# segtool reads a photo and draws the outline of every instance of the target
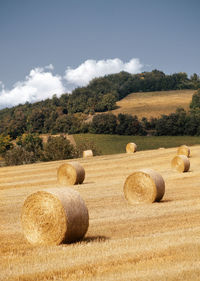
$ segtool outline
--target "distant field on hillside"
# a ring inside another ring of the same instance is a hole
[[[117,114],[122,113],[127,114],[136,115],[140,118],[145,117],[149,118],[152,117],[158,117],[164,114],[169,114],[176,111],[176,107],[181,107],[187,110],[189,109],[189,105],[192,99],[192,95],[194,94],[195,90],[175,90],[171,91],[149,92],[132,93],[123,99],[117,102],[118,109],[112,111],[112,113]]]
[[[100,150],[102,155],[114,154],[121,153],[125,153],[125,148],[127,143],[132,142],[136,143],[138,147],[138,150],[142,150],[157,149],[161,147],[165,148],[176,147],[185,144],[191,146],[191,145],[200,144],[200,137],[194,136],[156,136],[130,136],[108,135],[86,134],[75,134],[74,137],[76,143],[78,144],[86,142],[91,141],[96,144],[97,148]]]

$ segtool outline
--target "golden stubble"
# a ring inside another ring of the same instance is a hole
[[[171,169],[171,160],[176,154],[177,148],[139,152],[132,154],[123,154],[95,157],[88,159],[78,159],[86,172],[84,184],[72,186],[75,190],[79,192],[89,210],[90,224],[87,234],[81,242],[56,246],[33,246],[27,242],[23,234],[20,221],[21,211],[25,199],[34,192],[47,190],[53,187],[60,188],[57,184],[57,167],[69,161],[60,161],[13,167],[6,167],[0,169],[0,213],[0,280],[109,280],[198,280],[200,272],[200,226],[199,222],[200,206],[200,146],[194,146],[190,149],[192,153],[190,171],[186,173],[178,173]],[[123,185],[127,177],[136,170],[146,168],[154,169],[162,175],[165,182],[165,194],[160,202],[149,204],[131,205],[125,200],[123,192]]]
[[[137,115],[140,119],[143,117],[151,118],[152,117],[159,117],[163,114],[167,115],[176,111],[177,107],[181,107],[185,109],[185,110],[189,110],[189,105],[192,99],[192,96],[195,92],[195,90],[175,90],[171,91],[151,92],[132,93],[123,99],[117,102],[118,108],[112,111],[115,115],[121,113],[126,114]]]

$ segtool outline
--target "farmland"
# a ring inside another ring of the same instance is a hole
[[[154,117],[159,117],[163,114],[167,115],[171,113],[176,111],[177,107],[181,107],[188,111],[189,105],[192,99],[192,96],[195,92],[195,90],[174,90],[172,91],[148,92],[142,92],[129,94],[128,96],[121,100],[117,102],[118,108],[112,111],[112,113],[117,114],[121,113],[126,114],[136,115],[140,118],[145,117],[149,118]]]
[[[141,136],[123,136],[117,135],[95,134],[75,134],[73,136],[76,143],[80,144],[89,142],[94,143],[101,155],[124,153],[125,149],[127,143],[132,142],[136,143],[139,151],[162,148],[168,148],[178,146],[182,144],[191,145],[200,144],[200,137],[198,136]]]
[[[137,152],[133,154],[124,154],[106,155],[83,159],[77,159],[85,169],[86,175],[84,183],[73,187],[75,190],[79,191],[89,210],[90,226],[83,241],[69,245],[65,244],[58,246],[31,246],[24,238],[20,223],[20,216],[21,208],[26,197],[31,193],[51,187],[57,186],[56,172],[58,167],[67,161],[50,162],[13,167],[1,167],[0,172],[0,239],[1,243],[0,252],[0,280],[27,280],[111,280],[199,280],[200,270],[200,225],[199,221],[200,207],[200,175],[199,171],[200,159],[200,146],[191,146],[191,167],[189,173],[181,173],[171,170],[170,162],[176,153],[176,148],[158,149]],[[135,170],[149,167],[162,174],[167,188],[161,203],[134,205],[129,205],[123,195],[123,185],[127,176]]]

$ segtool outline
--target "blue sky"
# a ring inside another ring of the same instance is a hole
[[[179,72],[186,72],[189,76],[194,73],[200,74],[200,0],[194,0],[104,0],[27,0],[0,0],[0,33],[1,37],[0,50],[0,107],[10,106],[27,100],[31,102],[49,97],[55,92],[58,96],[63,92],[68,92],[74,87],[86,85],[93,77],[124,70],[134,73],[156,69],[161,70],[168,74]]]

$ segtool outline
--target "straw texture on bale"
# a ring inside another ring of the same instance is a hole
[[[82,184],[85,178],[85,171],[83,167],[77,162],[68,162],[70,163],[65,163],[60,166],[57,171],[57,180],[59,184],[64,185],[69,185]]]
[[[137,145],[134,143],[128,143],[126,146],[126,152],[129,153],[135,153],[137,149]]]
[[[161,175],[155,171],[151,169],[143,169],[136,171],[127,177],[127,178],[124,184],[124,195],[127,200],[132,204],[143,203],[152,203],[156,201],[160,201],[164,195],[165,191],[165,183]]]
[[[176,156],[172,159],[171,164],[172,169],[174,169],[180,172],[187,172],[189,170],[190,166],[190,162],[188,158],[186,157],[188,156],[182,155],[178,155]]]
[[[88,210],[83,200],[77,191],[70,188],[54,188],[43,191],[39,191],[28,196],[23,205],[21,215],[21,222],[24,235],[31,244],[38,245],[57,245],[61,243],[69,243],[81,240],[87,231],[89,224],[89,219]]]
[[[93,154],[92,150],[86,150],[84,151],[83,152],[83,158],[92,157],[93,155]]]
[[[185,145],[181,145],[178,149],[177,151],[177,155],[184,155],[188,157],[190,157],[190,151],[189,147]]]

